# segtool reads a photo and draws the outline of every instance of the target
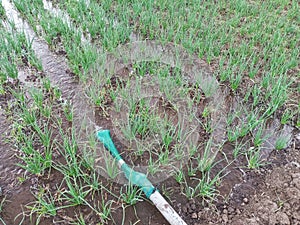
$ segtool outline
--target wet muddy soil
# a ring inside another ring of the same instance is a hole
[[[188,200],[183,196],[179,185],[171,178],[156,184],[182,218],[189,224],[193,225],[206,224],[244,224],[300,224],[300,134],[298,130],[292,128],[288,133],[293,132],[289,148],[279,151],[271,150],[270,146],[266,147],[268,151],[265,157],[268,163],[255,171],[245,168],[243,159],[236,161],[228,166],[217,189],[220,194],[216,201],[209,202],[200,198]],[[5,112],[7,102],[14,97],[9,95],[0,97],[0,150],[1,154],[0,163],[0,200],[1,204],[0,209],[0,224],[35,224],[35,215],[31,221],[29,216],[23,217],[23,212],[27,210],[25,206],[34,201],[33,193],[37,192],[37,187],[46,187],[53,194],[58,193],[57,184],[62,184],[63,176],[57,171],[53,170],[48,177],[32,176],[21,169],[16,164],[21,162],[16,158],[14,145],[5,141],[8,134],[11,120]],[[155,225],[168,224],[157,210],[149,201],[143,199],[133,206],[123,208],[118,201],[112,203],[112,219],[108,224],[144,224]],[[65,62],[56,55],[51,53],[44,42],[33,42],[36,49],[47,49],[36,53],[42,60],[43,66],[46,71],[46,75],[64,91],[66,99],[77,90],[77,82],[70,76]],[[82,214],[86,222],[92,225],[101,224],[98,216],[90,208],[82,206],[58,210],[55,216],[41,219],[40,224],[74,224],[74,220],[78,215]],[[232,155],[232,146],[228,144],[217,157],[220,161],[213,170],[215,174],[226,165],[221,163],[225,154]],[[114,192],[119,194],[123,184],[109,183],[105,177],[100,177],[104,184]],[[91,202],[95,199],[102,199],[104,194],[105,200],[113,198],[107,193],[101,193],[101,195],[90,196],[86,198]],[[31,73],[23,79],[35,82]],[[98,122],[105,120],[100,117]],[[87,105],[82,105],[79,111]],[[117,147],[123,145],[117,142]]]
[[[300,224],[300,201],[300,135],[299,130],[289,128],[293,130],[289,148],[279,151],[269,151],[266,165],[256,170],[250,170],[244,167],[245,163],[242,159],[235,161],[223,171],[225,175],[217,188],[220,195],[215,202],[208,202],[200,198],[188,200],[183,196],[179,185],[175,182],[174,178],[170,178],[156,185],[169,200],[175,209],[187,223],[192,225],[203,224]],[[23,217],[23,212],[26,211],[26,206],[35,200],[33,194],[38,186],[48,187],[54,194],[57,190],[57,184],[62,182],[63,176],[54,169],[49,177],[32,176],[16,165],[19,161],[15,154],[14,146],[6,142],[11,120],[7,116],[5,111],[8,102],[14,98],[8,94],[1,97],[1,118],[0,122],[1,136],[0,148],[1,152],[1,178],[0,183],[1,193],[0,200],[4,202],[0,214],[3,221],[7,224],[35,224],[35,215],[31,221],[29,216]],[[113,219],[108,224],[129,224],[168,224],[152,204],[144,199],[133,206],[122,208],[120,202],[114,202],[112,213]],[[74,213],[84,215],[85,220],[92,224],[100,224],[98,216],[87,207],[78,206],[73,208],[59,210],[56,216],[42,219],[40,224],[72,224],[74,220]],[[103,176],[101,180],[108,186],[114,189],[114,193],[119,193],[123,185],[107,182]],[[231,156],[233,147],[229,144],[223,148],[223,153]],[[212,171],[216,173],[227,164],[220,161]],[[31,72],[25,79],[34,80]],[[216,159],[221,160],[224,154],[219,154]],[[92,201],[92,196],[87,198]]]
[[[230,167],[230,173],[223,178],[221,184],[218,189],[222,196],[218,201],[209,204],[198,198],[188,201],[185,197],[180,194],[180,189],[176,182],[171,178],[160,184],[157,187],[164,191],[166,196],[169,196],[171,203],[188,224],[196,225],[201,224],[249,224],[253,225],[268,224],[300,224],[300,164],[300,133],[294,133],[290,148],[278,152],[273,151],[269,157],[270,164],[256,170],[250,170],[243,168]],[[34,200],[32,193],[33,187],[37,185],[49,185],[53,188],[57,183],[57,181],[62,179],[59,173],[54,172],[48,180],[30,176],[23,182],[21,178],[25,176],[24,171],[15,165],[18,161],[14,156],[14,151],[12,147],[4,142],[5,136],[2,135],[1,142],[1,180],[0,184],[1,190],[1,195],[0,200],[5,199],[1,213],[1,218],[7,224],[18,224],[24,218],[23,224],[35,224],[27,217],[23,218],[22,213],[26,205]],[[127,225],[139,221],[137,224],[167,224],[158,211],[149,202],[145,200],[123,210],[117,202],[113,211],[114,222],[109,224],[120,224],[124,220]],[[74,210],[62,210],[53,218],[43,219],[40,224],[72,224],[74,217],[74,211],[82,212],[89,224],[97,224],[97,216],[92,213],[88,208],[82,207],[78,207]],[[6,134],[9,123],[3,112],[1,112],[1,134]],[[124,211],[126,216],[123,218]]]

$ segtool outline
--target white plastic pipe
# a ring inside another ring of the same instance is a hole
[[[177,213],[169,204],[164,198],[158,191],[155,191],[154,193],[150,195],[149,199],[153,202],[156,207],[170,224],[171,225],[187,225]]]
[[[156,207],[171,225],[187,225],[177,213],[169,204],[163,197],[155,188],[147,178],[146,175],[135,171],[127,165],[123,159],[122,159],[111,138],[109,130],[101,130],[96,133],[98,138],[111,153],[115,158],[118,162],[118,166],[124,173],[126,177],[131,183],[136,185],[140,187],[148,198],[153,202]]]

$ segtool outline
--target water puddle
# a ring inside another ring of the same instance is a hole
[[[276,142],[281,138],[286,142],[286,146],[287,148],[290,144],[292,139],[293,133],[294,128],[288,125],[282,125],[279,120],[275,118],[271,121],[267,123],[265,128],[263,132],[263,136],[267,139],[262,143],[261,148],[261,159],[266,160],[274,149],[276,148]]]
[[[40,59],[42,64],[43,70],[53,86],[57,86],[61,90],[63,98],[67,99],[71,99],[73,104],[75,121],[80,121],[84,118],[88,118],[88,121],[94,121],[93,116],[92,110],[89,110],[88,100],[85,96],[81,86],[76,82],[74,78],[70,76],[69,71],[71,71],[68,66],[65,58],[61,56],[57,55],[50,51],[49,47],[45,41],[40,39],[35,33],[28,23],[22,19],[19,14],[11,3],[7,0],[3,0],[2,4],[6,12],[7,17],[14,22],[16,29],[20,32],[24,31],[27,38],[32,44],[32,48],[36,56]],[[77,126],[81,127],[81,124]]]
[[[28,73],[26,71],[19,68],[18,71],[18,77],[19,81],[25,84],[26,86],[28,83],[27,79],[27,75]]]
[[[28,40],[32,43],[32,47],[37,57],[41,60],[44,71],[46,72],[52,84],[58,86],[63,91],[65,95],[69,95],[68,90],[71,89],[68,85],[68,83],[72,83],[70,78],[62,81],[60,79],[64,78],[69,76],[66,74],[67,64],[63,58],[53,54],[49,49],[48,45],[43,41],[38,38],[33,30],[26,21],[23,20],[13,6],[8,0],[2,0],[2,4],[6,12],[8,19],[14,23],[15,27],[18,32],[23,32]],[[67,89],[67,92],[63,90]],[[62,84],[65,83],[67,84]]]
[[[132,32],[129,37],[130,42],[133,42],[142,41],[142,38],[138,33]]]
[[[0,182],[1,194],[4,195],[10,194],[8,193],[13,190],[15,192],[20,190],[20,184],[18,181],[17,177],[22,177],[24,172],[24,170],[19,167],[16,167],[17,160],[14,156],[15,152],[14,151],[9,144],[4,143],[6,142],[5,138],[6,138],[9,131],[9,124],[3,110],[0,107],[0,149],[1,155],[0,162]]]
[[[58,8],[53,7],[53,6],[52,2],[45,0],[43,0],[44,9],[49,11],[50,13],[56,17],[63,19],[64,22],[71,28],[75,28],[74,24],[71,22],[72,20],[67,13]],[[83,33],[84,33],[80,28],[76,28],[79,33],[81,34],[81,38],[82,42],[87,43],[89,43],[91,40],[89,33],[87,38]]]

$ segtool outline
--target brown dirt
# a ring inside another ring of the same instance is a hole
[[[248,170],[244,168],[235,168],[232,165],[230,169],[231,173],[223,178],[221,185],[218,189],[223,195],[219,200],[211,204],[209,204],[200,199],[194,199],[189,201],[182,195],[176,182],[171,178],[158,186],[161,190],[166,185],[173,206],[189,225],[208,224],[233,224],[237,225],[244,224],[258,225],[269,224],[277,225],[292,224],[300,224],[300,209],[299,205],[300,195],[300,139],[299,134],[294,136],[292,145],[287,149],[280,152],[273,152],[270,156],[269,161],[273,163],[256,170]],[[125,224],[138,221],[137,216],[139,219],[139,224],[152,224],[150,225],[168,224],[161,216],[157,210],[147,202],[141,202],[135,205],[135,212],[131,207],[126,213],[126,220]],[[116,218],[121,217],[122,213],[116,210]]]
[[[8,224],[14,224],[15,217],[22,213],[22,209],[23,205],[33,200],[33,197],[28,189],[31,185],[29,180],[22,183],[21,179],[25,176],[25,171],[16,165],[19,162],[15,156],[15,152],[13,148],[6,142],[6,138],[9,132],[9,123],[5,115],[4,107],[5,109],[8,102],[12,96],[1,96],[0,99],[0,150],[1,154],[0,163],[0,202],[5,200],[0,213],[0,217]],[[22,220],[22,215],[15,220],[16,224]]]

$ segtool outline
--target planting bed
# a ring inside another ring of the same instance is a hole
[[[151,181],[187,224],[300,224],[300,160],[299,79],[300,37],[299,16],[300,6],[297,1],[271,1],[267,4],[262,1],[220,1],[216,3],[205,1],[199,5],[199,1],[116,1],[74,0],[66,1],[26,0],[2,0],[0,8],[0,47],[1,51],[0,86],[0,224],[6,225],[19,224],[169,224],[138,188],[128,182],[118,168],[114,159],[95,136],[97,129],[109,129],[113,140],[125,161],[137,171],[145,173]]]

